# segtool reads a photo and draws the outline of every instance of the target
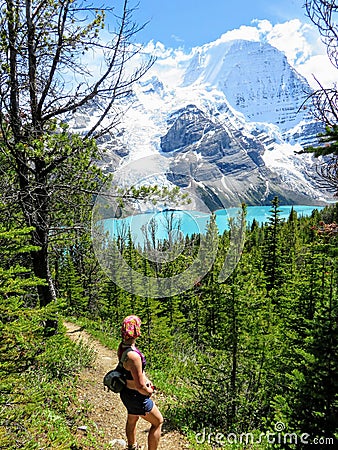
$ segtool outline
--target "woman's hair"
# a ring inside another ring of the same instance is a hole
[[[122,339],[125,340],[136,338],[140,336],[141,334],[140,328],[141,326],[141,320],[138,316],[134,315],[130,315],[124,319],[122,324],[121,331]]]

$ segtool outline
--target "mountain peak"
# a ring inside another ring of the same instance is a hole
[[[267,122],[279,125],[284,132],[309,114],[299,110],[301,104],[309,94],[310,88],[306,80],[293,69],[288,62],[286,56],[276,48],[267,43],[242,40],[219,42],[200,47],[193,57],[185,73],[183,86],[202,85],[206,86],[209,90],[213,88],[222,92],[233,107],[244,115],[248,121]]]

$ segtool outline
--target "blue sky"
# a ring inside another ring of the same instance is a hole
[[[143,45],[143,51],[156,56],[158,63],[155,68],[161,72],[161,79],[168,77],[168,83],[176,83],[178,74],[173,70],[193,54],[199,47],[220,40],[244,39],[269,43],[284,53],[290,64],[315,88],[319,88],[314,76],[327,88],[337,81],[337,70],[329,60],[317,28],[306,16],[303,4],[305,0],[128,0],[128,8],[136,8],[132,15],[132,19],[138,26],[148,22],[142,30],[133,37],[134,42]],[[103,4],[114,7],[116,16],[121,15],[121,10],[124,0],[104,0]],[[107,20],[108,26],[106,32],[111,27],[115,28],[114,21],[108,14]],[[93,4],[99,7],[103,3],[98,0],[93,0]],[[93,62],[93,70],[97,66],[98,54]],[[106,34],[103,39],[108,39]]]
[[[174,48],[181,47],[186,50],[213,41],[226,32],[242,25],[250,25],[253,19],[268,19],[273,25],[297,18],[304,22],[308,22],[303,6],[303,0],[163,0],[139,0],[139,5],[134,17],[139,24],[149,21],[145,28],[138,35],[138,40],[146,43],[151,40],[162,42],[165,46]],[[135,7],[137,0],[132,0],[130,5]]]

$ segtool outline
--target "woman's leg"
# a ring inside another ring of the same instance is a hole
[[[126,427],[126,433],[128,445],[129,446],[136,444],[136,427],[139,416],[137,415],[128,414],[127,418]]]
[[[151,424],[151,427],[148,436],[148,450],[157,450],[159,443],[161,435],[161,429],[163,421],[162,415],[155,404],[151,411],[142,417]]]

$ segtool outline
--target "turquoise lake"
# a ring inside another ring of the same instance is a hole
[[[104,228],[113,237],[126,237],[130,228],[134,243],[138,243],[142,244],[145,240],[146,234],[151,235],[151,230],[156,229],[155,236],[157,240],[168,239],[168,229],[172,229],[172,237],[175,238],[179,234],[190,235],[197,233],[205,233],[210,214],[196,211],[184,210],[169,210],[135,215],[122,219],[108,219],[104,220]],[[261,224],[267,222],[270,215],[271,206],[249,206],[247,209],[247,215],[246,219],[248,226],[252,223],[254,219]],[[229,218],[238,216],[240,212],[240,208],[228,208],[230,209],[219,210],[215,212],[216,218],[216,222],[220,235],[229,228]],[[297,213],[298,217],[311,215],[312,211],[316,209],[320,211],[323,207],[319,206],[289,205],[279,206],[281,219],[288,219],[292,206]],[[171,220],[171,226],[167,225]]]

